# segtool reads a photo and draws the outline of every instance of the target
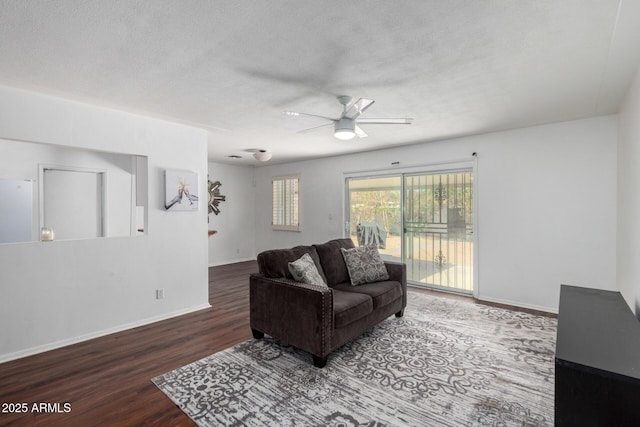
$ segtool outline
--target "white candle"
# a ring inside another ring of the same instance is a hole
[[[53,241],[55,238],[55,233],[53,229],[48,227],[42,227],[41,230],[41,241]]]

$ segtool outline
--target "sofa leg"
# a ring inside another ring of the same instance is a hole
[[[401,310],[396,313],[395,314],[396,317],[399,318],[403,317],[404,313],[404,309]]]
[[[260,339],[264,337],[264,333],[255,329],[251,328],[252,334],[255,339]]]
[[[316,368],[324,368],[326,365],[328,357],[327,356],[323,357],[319,357],[315,355],[312,355],[313,359],[313,363]]]

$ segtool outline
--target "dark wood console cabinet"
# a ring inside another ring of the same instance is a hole
[[[640,426],[640,324],[619,292],[607,291],[562,285],[560,295],[555,364],[555,426]]]

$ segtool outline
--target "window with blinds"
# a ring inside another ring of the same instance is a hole
[[[272,225],[274,230],[300,231],[299,210],[299,176],[292,176],[274,177],[272,181]]]

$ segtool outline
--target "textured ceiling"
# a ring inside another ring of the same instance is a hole
[[[554,0],[308,1],[115,0],[0,0],[0,84],[27,89],[203,127],[209,131],[209,160],[230,162],[229,155],[240,155],[239,164],[257,164],[246,150],[257,148],[273,151],[273,163],[474,134],[617,112],[640,58],[640,2],[629,0]],[[318,124],[309,118],[283,116],[284,109],[337,117],[342,109],[334,97],[345,94],[377,101],[362,117],[413,117],[412,126],[362,125],[370,137],[343,142],[334,138],[329,127],[301,135],[295,131]]]

